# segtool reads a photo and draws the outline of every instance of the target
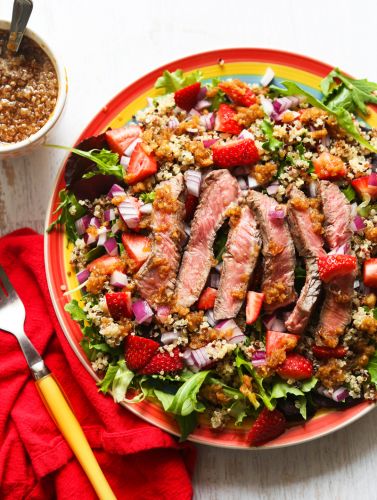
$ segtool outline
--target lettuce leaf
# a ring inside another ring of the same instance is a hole
[[[82,308],[79,304],[77,300],[72,300],[71,302],[67,303],[64,307],[65,311],[68,312],[73,320],[78,322],[81,323],[85,321],[87,319],[86,314]]]
[[[273,410],[275,406],[270,397],[264,388],[263,383],[263,378],[259,376],[249,361],[245,360],[243,356],[239,350],[238,350],[236,354],[236,358],[235,363],[236,366],[239,370],[241,376],[243,367],[252,377],[256,384],[258,388],[257,394],[263,402],[266,407],[271,411]]]
[[[134,373],[128,369],[125,363],[124,359],[117,362],[118,369],[113,379],[111,388],[113,396],[115,402],[120,402],[124,400],[126,396],[127,390],[131,382],[134,377]]]
[[[99,391],[104,393],[108,392],[112,384],[119,367],[116,365],[109,365],[106,372],[105,377],[98,383]]]
[[[162,75],[156,80],[155,85],[155,89],[164,89],[164,93],[166,94],[174,92],[180,89],[193,84],[202,81],[203,75],[201,70],[196,70],[190,73],[185,75],[181,69],[177,69],[176,71],[172,72],[165,70]]]
[[[153,191],[151,192],[141,193],[140,198],[144,203],[152,203],[155,199],[155,191]]]
[[[371,382],[377,386],[377,350],[372,357],[371,357],[367,366],[367,370],[369,373],[371,380]]]
[[[260,127],[262,132],[263,132],[267,139],[267,141],[262,144],[263,149],[264,149],[271,152],[275,152],[282,148],[283,144],[284,143],[276,139],[273,135],[273,125],[269,120],[265,119],[262,122]]]

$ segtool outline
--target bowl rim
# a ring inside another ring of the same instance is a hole
[[[24,34],[37,43],[46,53],[53,63],[57,75],[58,83],[58,95],[55,107],[52,113],[45,124],[36,132],[27,138],[21,141],[13,143],[8,143],[0,142],[0,155],[3,153],[12,153],[17,152],[37,142],[55,125],[63,110],[66,100],[68,88],[68,82],[66,69],[64,65],[60,62],[61,60],[59,53],[39,35],[29,28],[27,28]],[[10,27],[10,21],[0,19],[0,29],[6,29]]]

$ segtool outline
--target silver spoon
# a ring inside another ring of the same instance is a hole
[[[7,45],[7,49],[15,53],[17,53],[21,42],[29,19],[33,8],[33,4],[32,0],[14,0],[12,16],[10,31],[9,37]]]

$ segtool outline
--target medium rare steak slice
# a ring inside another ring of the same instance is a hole
[[[324,234],[327,245],[332,250],[344,244],[349,243],[352,233],[350,226],[351,218],[351,209],[350,204],[337,185],[328,181],[319,181],[319,192],[322,203],[324,216],[325,215]]]
[[[284,219],[274,218],[270,215],[280,207],[275,199],[255,191],[250,191],[247,200],[253,210],[259,224],[263,244],[262,253],[264,257],[264,264],[262,286],[262,290],[265,294],[264,305],[265,310],[269,313],[273,313],[276,309],[287,306],[296,300],[296,294],[294,287],[295,251],[292,239],[287,224]]]
[[[153,203],[152,220],[153,237],[152,252],[135,277],[136,284],[140,294],[150,305],[155,307],[161,304],[168,304],[173,294],[180,261],[180,252],[185,238],[183,222],[184,216],[184,204],[178,199],[184,188],[183,174],[179,174],[169,180],[161,183],[155,189],[156,196]]]
[[[298,300],[292,312],[285,323],[287,330],[292,333],[300,335],[304,332],[321,291],[321,282],[319,278],[317,258],[320,254],[324,255],[322,236],[314,231],[310,215],[310,210],[309,201],[304,194],[296,186],[292,186],[289,193],[290,199],[287,205],[287,213],[289,226],[294,243],[299,255],[305,259],[306,275],[305,283],[302,289]]]
[[[231,226],[226,245],[226,251],[223,256],[223,263],[219,287],[214,309],[214,317],[216,321],[235,317],[238,313],[245,298],[250,278],[256,264],[261,247],[261,243],[259,234],[254,216],[249,206],[244,205],[240,207],[240,213],[231,217]]]
[[[207,175],[202,184],[200,200],[191,225],[191,234],[189,242],[183,257],[182,264],[179,273],[176,294],[176,302],[178,306],[189,307],[197,300],[205,284],[212,265],[213,255],[213,245],[217,231],[225,220],[225,213],[230,204],[238,199],[240,192],[238,181],[226,170],[214,170]]]
[[[325,345],[329,347],[334,347],[338,344],[339,338],[344,332],[345,328],[351,320],[352,302],[354,287],[355,273],[334,279],[326,285],[325,289],[326,293],[320,316],[319,324],[315,336],[316,343],[319,345]],[[349,245],[352,232],[350,228],[351,214],[350,204],[337,185],[326,181],[320,181],[319,192],[322,202],[325,219],[325,240],[331,251],[342,245]]]

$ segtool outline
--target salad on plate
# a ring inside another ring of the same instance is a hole
[[[99,391],[111,393],[116,402],[137,403],[146,398],[156,401],[176,419],[184,440],[205,417],[216,433],[231,425],[249,429],[245,438],[250,446],[260,446],[283,433],[288,426],[305,423],[321,408],[343,408],[376,398],[377,358],[377,132],[366,124],[367,104],[377,104],[377,85],[366,80],[354,80],[335,68],[321,83],[321,100],[291,81],[278,81],[270,67],[257,85],[235,79],[203,81],[201,72],[165,71],[154,85],[161,91],[124,126],[84,140],[71,150],[65,171],[66,188],[61,191],[56,219],[48,231],[62,225],[72,249],[70,262],[77,277],[78,287],[64,292],[68,297],[80,289],[82,298],[69,301],[64,309],[82,326],[82,346],[100,380]]]

